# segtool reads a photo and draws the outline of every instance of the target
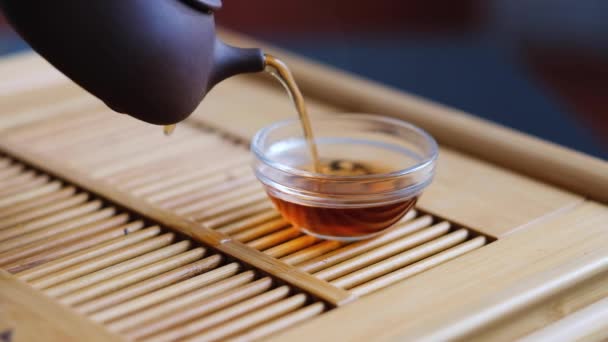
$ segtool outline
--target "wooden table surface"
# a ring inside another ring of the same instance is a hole
[[[326,244],[299,235],[285,236],[280,244],[257,248],[267,242],[243,243],[227,227],[215,229],[218,220],[210,216],[197,219],[143,195],[147,190],[132,191],[120,179],[150,177],[153,172],[167,172],[161,161],[182,160],[183,168],[211,168],[212,159],[230,156],[249,157],[240,146],[265,124],[296,115],[279,86],[260,76],[235,77],[218,85],[186,123],[179,125],[170,142],[154,129],[111,112],[98,101],[78,88],[30,52],[0,61],[0,146],[2,153],[32,169],[78,187],[88,194],[170,230],[177,231],[223,255],[227,255],[302,292],[313,304],[265,324],[257,320],[274,307],[206,331],[207,336],[230,336],[243,341],[272,334],[274,340],[445,340],[449,339],[510,340],[526,336],[565,336],[598,341],[608,336],[608,320],[580,325],[587,319],[604,316],[607,310],[608,278],[608,163],[469,116],[463,113],[267,48],[291,64],[316,116],[342,112],[382,113],[411,121],[432,133],[441,144],[437,178],[416,207],[418,211],[452,227],[482,236],[484,242],[459,255],[429,266],[421,262],[399,265],[396,256],[379,247],[381,258],[351,274],[358,276],[387,267],[368,287],[384,285],[362,296],[351,287],[340,287],[341,281],[328,282],[289,262],[294,256],[281,253],[292,248],[328,248]],[[46,290],[35,290],[30,282],[2,271],[0,301],[4,309],[0,329],[14,332],[18,340],[32,340],[44,333],[48,340],[80,339],[93,334],[97,340],[120,339],[99,324],[54,299]],[[258,194],[246,192],[255,183],[246,183],[234,192],[245,200]],[[177,336],[194,327],[186,324],[165,331]],[[237,147],[220,142],[217,154],[204,146],[228,139]],[[95,127],[90,134],[68,130],[77,122],[80,128]],[[246,45],[255,43],[228,33],[228,39]],[[0,246],[18,243],[18,239],[0,241]],[[200,145],[208,155],[191,152]],[[155,158],[158,169],[145,169]],[[248,206],[235,207],[233,213],[247,210]],[[19,234],[18,228],[8,227],[10,234]],[[297,305],[298,297],[284,305]],[[103,140],[112,133],[116,141]]]

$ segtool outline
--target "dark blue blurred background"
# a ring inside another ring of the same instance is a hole
[[[271,42],[289,50],[460,109],[488,119],[602,158],[608,158],[608,0],[540,0],[522,1],[500,0],[458,0],[448,1],[426,0],[392,1],[332,0],[285,1],[279,0],[224,0],[224,7],[218,14],[218,22],[225,26]],[[0,53],[6,53],[27,47],[5,27],[0,33]]]

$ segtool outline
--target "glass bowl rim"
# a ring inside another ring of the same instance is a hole
[[[268,136],[274,130],[290,125],[297,124],[299,127],[299,118],[292,118],[278,121],[262,128],[256,133],[251,142],[251,150],[256,158],[263,163],[273,168],[286,173],[302,177],[338,181],[369,180],[376,180],[380,179],[384,180],[402,177],[414,173],[435,163],[438,157],[439,149],[436,141],[431,135],[421,128],[403,120],[376,114],[341,113],[339,114],[330,114],[327,116],[315,118],[315,122],[320,122],[328,120],[353,118],[381,122],[406,128],[421,136],[429,146],[430,150],[430,157],[425,158],[416,164],[406,168],[391,172],[366,175],[342,176],[344,175],[330,175],[303,170],[285,165],[272,160],[265,155],[260,149],[260,145]]]

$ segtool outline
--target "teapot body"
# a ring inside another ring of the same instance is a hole
[[[0,0],[0,6],[19,34],[40,54],[72,80],[107,104],[112,109],[154,124],[170,124],[183,120],[191,113],[214,84],[236,73],[263,70],[263,55],[256,49],[240,49],[228,47],[216,38],[213,8],[205,8],[205,1],[151,0],[101,0],[83,1],[63,0],[47,1],[25,0]]]

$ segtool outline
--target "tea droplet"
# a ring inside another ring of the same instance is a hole
[[[176,124],[172,124],[170,125],[166,125],[163,127],[163,131],[166,136],[170,136],[174,131],[176,127]]]

